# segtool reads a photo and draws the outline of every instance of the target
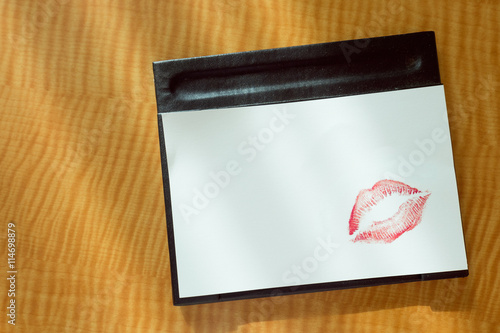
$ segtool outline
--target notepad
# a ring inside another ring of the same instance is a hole
[[[159,126],[174,304],[180,305],[442,278],[467,276],[468,272],[444,88],[440,83],[433,33],[422,33],[373,39],[371,54],[383,54],[401,46],[383,66],[366,68],[366,57],[348,62],[340,57],[342,49],[338,43],[299,47],[299,60],[281,60],[282,68],[276,67],[276,54],[290,54],[294,48],[155,63]],[[411,52],[403,47],[416,39],[430,47]],[[286,82],[293,63],[305,77]],[[322,67],[341,73],[338,77],[317,70]],[[315,58],[304,59],[309,49],[321,55]],[[326,64],[327,48],[331,54],[332,64]]]

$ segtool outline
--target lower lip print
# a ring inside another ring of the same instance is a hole
[[[417,189],[401,182],[389,180],[383,180],[378,182],[370,189],[361,191],[358,195],[352,211],[349,223],[349,235],[357,233],[354,237],[353,242],[384,243],[391,243],[406,232],[416,227],[422,221],[422,213],[430,194],[429,192],[423,193]],[[359,230],[360,220],[382,200],[387,197],[394,195],[399,195],[408,197],[407,201],[400,205],[395,214],[391,217],[382,221],[372,221],[370,225],[363,230]]]

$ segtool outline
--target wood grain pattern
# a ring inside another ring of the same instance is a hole
[[[493,0],[407,1],[235,0],[105,1],[34,0],[28,1],[3,1],[0,5],[0,224],[0,249],[6,249],[6,224],[15,220],[18,236],[17,326],[6,324],[7,282],[0,284],[2,332],[366,332],[499,332],[500,304],[500,203],[500,173],[499,60],[500,2]],[[421,31],[436,30],[441,73],[447,97],[470,271],[469,278],[397,285],[184,307],[172,307],[152,67],[152,61]],[[6,275],[6,254],[1,254],[1,276]]]

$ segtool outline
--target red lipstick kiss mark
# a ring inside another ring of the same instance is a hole
[[[381,180],[370,189],[361,190],[356,199],[349,221],[349,234],[352,235],[357,232],[353,242],[384,243],[391,243],[407,231],[411,230],[420,223],[425,204],[431,193],[428,192],[424,193],[401,182],[390,180]],[[400,205],[396,213],[390,218],[380,221],[372,221],[370,225],[362,230],[358,230],[361,219],[381,201],[386,198],[395,195],[400,195],[408,198],[405,202]]]

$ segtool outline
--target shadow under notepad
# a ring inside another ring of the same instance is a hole
[[[471,299],[472,295],[465,289],[470,279],[447,279],[370,287],[293,295],[262,298],[186,306],[181,307],[182,314],[187,322],[194,332],[227,332],[236,331],[238,327],[251,323],[269,321],[280,321],[294,319],[304,319],[314,317],[328,317],[334,321],[336,317],[348,314],[362,313],[419,306],[429,307],[429,311],[413,311],[407,317],[401,318],[401,322],[413,326],[422,326],[429,320],[425,317],[435,312],[468,312],[472,305]]]

